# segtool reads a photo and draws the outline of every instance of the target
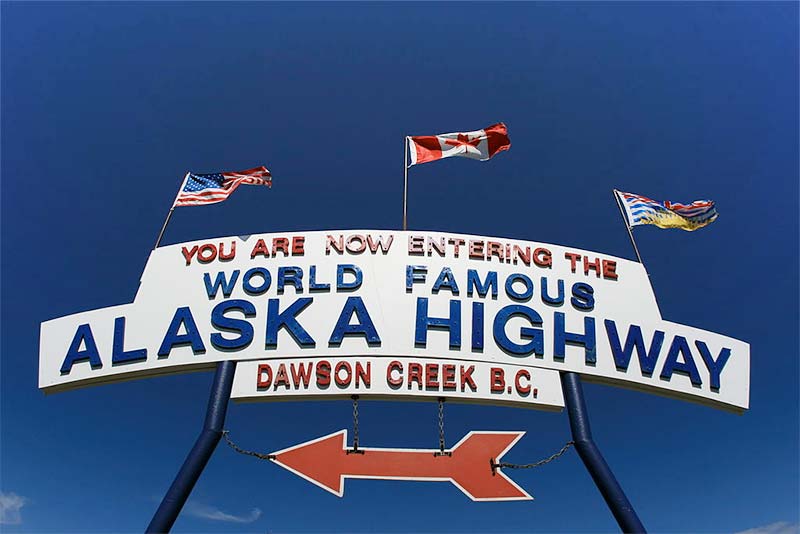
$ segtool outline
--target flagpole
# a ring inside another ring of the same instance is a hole
[[[620,202],[619,195],[619,191],[613,188],[613,193],[617,204],[629,235],[630,239],[638,260],[640,264],[644,265],[641,258],[638,248],[633,237],[632,230],[622,206]]]
[[[403,231],[407,230],[407,203],[408,181],[408,136],[405,136],[404,143],[404,181],[403,204]]]
[[[163,236],[167,226],[175,207],[176,202],[188,179],[190,173],[188,171],[184,177],[171,207],[167,215],[157,239],[156,244],[155,242],[154,250],[158,247]]]

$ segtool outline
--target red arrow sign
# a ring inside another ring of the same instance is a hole
[[[365,454],[347,454],[346,445],[347,430],[343,430],[273,453],[276,463],[311,482],[340,497],[344,495],[344,478],[351,478],[427,481],[450,481],[474,501],[529,500],[533,498],[498,469],[492,470],[491,459],[496,462],[523,436],[525,432],[484,432],[472,431],[453,447],[451,456],[434,456],[435,450],[359,448]]]

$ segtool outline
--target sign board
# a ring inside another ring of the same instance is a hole
[[[350,398],[353,394],[365,399],[390,399],[399,395],[413,399],[436,399],[442,397],[450,400],[557,410],[563,408],[564,402],[559,376],[556,371],[514,365],[453,360],[367,357],[347,357],[349,358],[291,359],[240,362],[235,374],[231,398],[241,401],[272,400],[293,400],[301,397]]]
[[[544,243],[427,231],[331,230],[219,238],[161,247],[151,253],[134,302],[45,321],[41,327],[39,386],[49,392],[92,384],[204,368],[222,360],[305,361],[360,358],[362,362],[384,360],[471,362],[483,364],[577,372],[588,379],[699,402],[735,411],[747,410],[749,395],[749,344],[729,337],[663,320],[645,271],[640,264],[604,254]],[[241,367],[237,384],[255,380],[252,363]],[[420,394],[406,387],[391,391],[390,395]],[[239,389],[240,397],[254,398],[253,390]],[[545,384],[548,375],[533,370]]]
[[[292,472],[339,497],[344,497],[344,478],[422,481],[440,481],[451,482],[474,501],[532,500],[534,498],[493,465],[526,433],[517,431],[474,431],[470,432],[449,451],[453,454],[436,455],[436,450],[368,448],[359,448],[357,454],[347,450],[347,430],[342,430],[332,434],[272,453],[273,461]]]

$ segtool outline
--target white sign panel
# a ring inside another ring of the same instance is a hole
[[[421,231],[339,230],[220,238],[161,247],[151,253],[134,303],[81,313],[44,322],[41,328],[39,387],[52,391],[93,383],[202,368],[223,360],[307,359],[365,357],[460,360],[578,372],[587,378],[691,400],[738,411],[749,407],[749,345],[736,339],[662,320],[646,273],[640,264],[604,254],[555,245],[499,238]]]
[[[494,364],[456,360],[393,358],[348,358],[293,359],[240,362],[237,366],[231,397],[240,401],[275,400],[294,400],[298,397],[333,398],[348,398],[355,394],[364,399],[391,399],[399,396],[421,399],[444,398],[448,401],[482,403],[557,410],[563,408],[564,404],[559,375],[556,371],[515,365]]]

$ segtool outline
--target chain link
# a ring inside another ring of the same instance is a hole
[[[358,449],[359,443],[359,423],[358,418],[359,414],[358,409],[358,405],[359,395],[352,395],[351,398],[353,402],[353,449],[348,449],[346,454],[364,454],[364,451]]]
[[[445,399],[441,397],[438,400],[438,417],[439,439],[439,452],[434,453],[434,456],[452,456],[452,452],[445,452],[444,420],[444,405]]]
[[[256,452],[243,449],[239,447],[230,439],[229,435],[229,431],[225,430],[222,432],[222,436],[230,447],[235,451],[242,454],[252,456],[264,460],[274,460],[277,456],[270,454],[264,454]]]
[[[494,459],[490,459],[490,464],[494,475],[494,473],[497,468],[501,468],[522,469],[535,468],[548,463],[562,456],[568,449],[574,445],[574,441],[568,441],[558,452],[544,459],[534,463],[526,464],[499,463],[495,463]]]

